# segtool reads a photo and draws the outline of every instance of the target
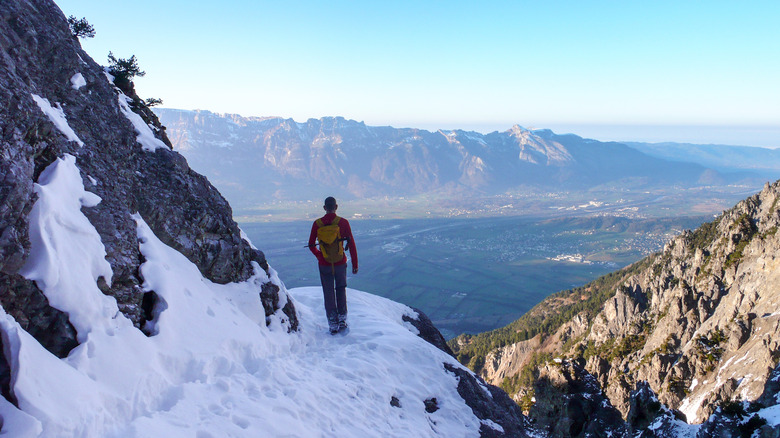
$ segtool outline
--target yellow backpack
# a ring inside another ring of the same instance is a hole
[[[342,261],[344,256],[343,240],[340,234],[340,229],[338,225],[340,219],[337,215],[330,225],[324,225],[320,218],[316,222],[318,226],[317,237],[319,243],[319,247],[324,259],[329,263],[334,264]]]

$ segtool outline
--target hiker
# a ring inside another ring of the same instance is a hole
[[[313,222],[308,244],[310,251],[317,257],[324,298],[325,309],[331,335],[346,331],[348,327],[347,320],[346,286],[347,260],[343,244],[346,241],[352,264],[352,274],[358,274],[358,260],[356,248],[349,223],[346,219],[338,217],[336,213],[338,206],[334,197],[326,197],[323,208],[327,214]]]

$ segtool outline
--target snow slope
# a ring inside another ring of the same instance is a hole
[[[319,287],[289,290],[300,316],[300,331],[290,334],[279,318],[272,317],[268,327],[258,294],[260,284],[272,280],[285,290],[273,271],[271,279],[257,266],[255,276],[246,282],[222,285],[207,281],[189,260],[157,239],[140,216],[136,216],[140,248],[146,260],[141,268],[146,290],[154,290],[161,299],[154,325],[155,335],[148,338],[110,305],[86,311],[86,304],[106,299],[94,285],[98,276],[111,276],[95,262],[106,254],[102,244],[97,245],[80,208],[97,204],[85,191],[73,159],[67,158],[51,164],[35,207],[47,213],[31,217],[32,227],[44,236],[33,245],[31,259],[37,260],[25,272],[36,280],[51,301],[78,321],[80,345],[64,360],[53,356],[0,309],[0,329],[13,372],[12,383],[20,410],[0,397],[0,414],[5,422],[1,435],[17,437],[246,437],[269,436],[304,437],[370,437],[375,436],[456,437],[479,436],[480,422],[457,393],[457,378],[443,368],[444,362],[461,368],[457,361],[416,336],[416,329],[402,320],[402,315],[414,315],[412,308],[366,293],[349,289],[351,332],[345,336],[329,336]],[[73,193],[68,202],[55,203],[46,193]],[[437,399],[439,410],[426,412],[424,400]],[[390,406],[392,397],[399,399],[400,407]]]

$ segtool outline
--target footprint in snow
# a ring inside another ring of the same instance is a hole
[[[250,423],[248,419],[235,415],[234,414],[231,418],[232,422],[239,427],[243,429],[247,429],[250,425]]]
[[[297,413],[287,408],[280,406],[274,406],[272,409],[273,412],[277,414],[287,415],[288,416],[297,419],[299,418]]]

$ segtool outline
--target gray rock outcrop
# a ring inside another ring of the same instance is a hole
[[[413,308],[413,309],[417,314],[417,318],[412,318],[406,315],[402,316],[403,320],[413,325],[418,331],[418,336],[453,357],[453,352],[448,346],[444,337],[433,324],[429,317],[419,309]]]
[[[534,384],[534,390],[536,401],[530,411],[529,417],[534,427],[550,438],[579,437],[599,437],[624,436],[628,429],[622,421],[619,411],[612,407],[596,379],[580,365],[573,362],[559,360],[536,370],[538,374]]]
[[[457,392],[481,422],[480,436],[484,438],[521,437],[528,436],[526,432],[526,418],[519,407],[503,390],[487,383],[476,374],[444,362],[443,366],[446,371],[455,375],[458,380]],[[440,333],[435,327],[428,316],[419,310],[414,308],[418,318],[403,317],[404,321],[409,322],[418,330],[418,336],[448,354],[454,357],[453,353]]]

